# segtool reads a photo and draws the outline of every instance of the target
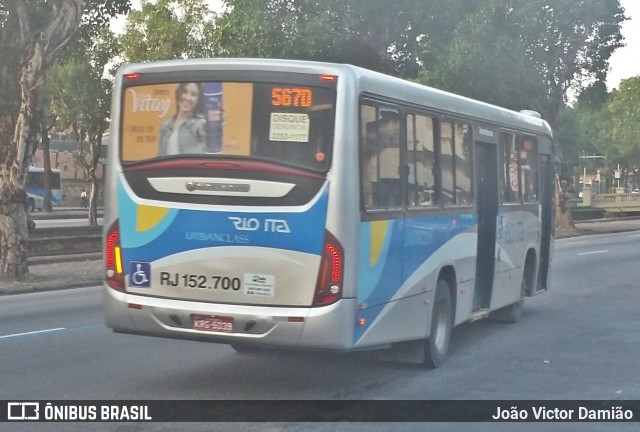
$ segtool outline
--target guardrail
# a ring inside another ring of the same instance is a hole
[[[38,228],[29,232],[28,247],[30,257],[93,253],[102,251],[102,226],[76,226],[73,227]]]
[[[622,193],[616,194],[597,194],[591,196],[591,207],[612,211],[625,212],[640,211],[640,194]]]

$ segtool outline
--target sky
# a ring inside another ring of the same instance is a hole
[[[607,85],[608,89],[618,88],[621,80],[637,76],[640,76],[640,0],[620,0],[622,6],[625,10],[625,15],[631,19],[624,22],[622,29],[622,34],[624,38],[625,47],[617,49],[609,60],[610,70],[608,74]],[[120,31],[124,25],[124,17],[120,17],[111,24],[114,31]],[[221,11],[221,0],[207,0],[212,10]],[[134,8],[140,8],[140,0],[133,0]]]
[[[625,15],[631,18],[623,23],[622,34],[625,38],[624,42],[626,46],[615,51],[610,60],[610,70],[608,75],[607,84],[609,90],[618,87],[621,80],[633,77],[640,75],[640,1],[636,0],[620,0],[622,6],[625,10]]]

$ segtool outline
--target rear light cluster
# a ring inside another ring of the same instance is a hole
[[[125,74],[124,77],[126,81],[134,81],[140,79],[141,76],[140,73],[127,73],[129,74]]]
[[[332,234],[326,231],[321,258],[320,268],[314,298],[312,306],[322,306],[332,304],[342,298],[343,290],[344,262],[344,252],[342,246]]]
[[[109,229],[106,236],[105,253],[105,279],[108,285],[112,288],[119,291],[124,291],[125,286],[122,259],[122,254],[118,222],[116,221]]]

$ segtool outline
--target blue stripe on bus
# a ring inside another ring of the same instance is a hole
[[[366,326],[355,324],[354,343],[358,341],[383,310],[384,306],[393,298],[406,280],[424,263],[444,245],[456,236],[466,231],[477,224],[477,217],[474,213],[464,215],[428,216],[385,221],[362,222],[360,228],[358,304],[361,308],[355,319],[366,318]]]
[[[233,246],[266,247],[320,255],[323,245],[328,202],[328,188],[326,187],[317,201],[308,210],[301,212],[250,212],[251,208],[247,208],[247,212],[233,211],[220,211],[185,209],[171,209],[158,207],[146,207],[135,202],[120,182],[118,189],[118,201],[121,217],[119,221],[121,234],[121,242],[125,264],[132,260],[151,262],[172,255],[187,251],[215,247]],[[145,215],[146,208],[150,208],[161,215],[155,223],[151,224],[146,221],[137,220]],[[140,228],[141,223],[145,224],[145,229]]]

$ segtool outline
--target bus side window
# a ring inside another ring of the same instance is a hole
[[[473,201],[473,195],[471,179],[472,175],[471,160],[471,129],[468,124],[449,122],[441,122],[441,153],[440,153],[442,169],[442,199],[445,206],[450,205],[470,205]]]
[[[433,125],[434,123],[433,118],[421,115],[409,114],[406,119],[407,137],[407,203],[409,207],[415,207],[434,206],[436,203],[434,185],[434,134]]]
[[[455,183],[454,146],[453,123],[447,122],[441,122],[441,137],[440,156],[441,170],[442,192],[441,198],[442,202],[445,206],[455,204]]]
[[[400,139],[399,112],[390,108],[364,105],[361,108],[361,165],[362,169],[361,182],[362,199],[365,209],[388,209],[399,208],[401,203],[400,162]]]
[[[456,198],[456,203],[460,205],[470,205],[473,201],[473,193],[471,179],[472,175],[471,150],[471,127],[467,124],[455,123],[455,158]]]
[[[502,148],[502,157],[500,181],[502,186],[501,189],[502,203],[509,204],[519,203],[519,192],[520,186],[518,160],[518,152],[516,142],[516,135],[511,133],[503,132],[500,135],[500,144]]]
[[[538,151],[537,142],[535,138],[527,136],[522,138],[520,153],[521,183],[523,187],[523,201],[526,203],[534,203],[538,202]]]

